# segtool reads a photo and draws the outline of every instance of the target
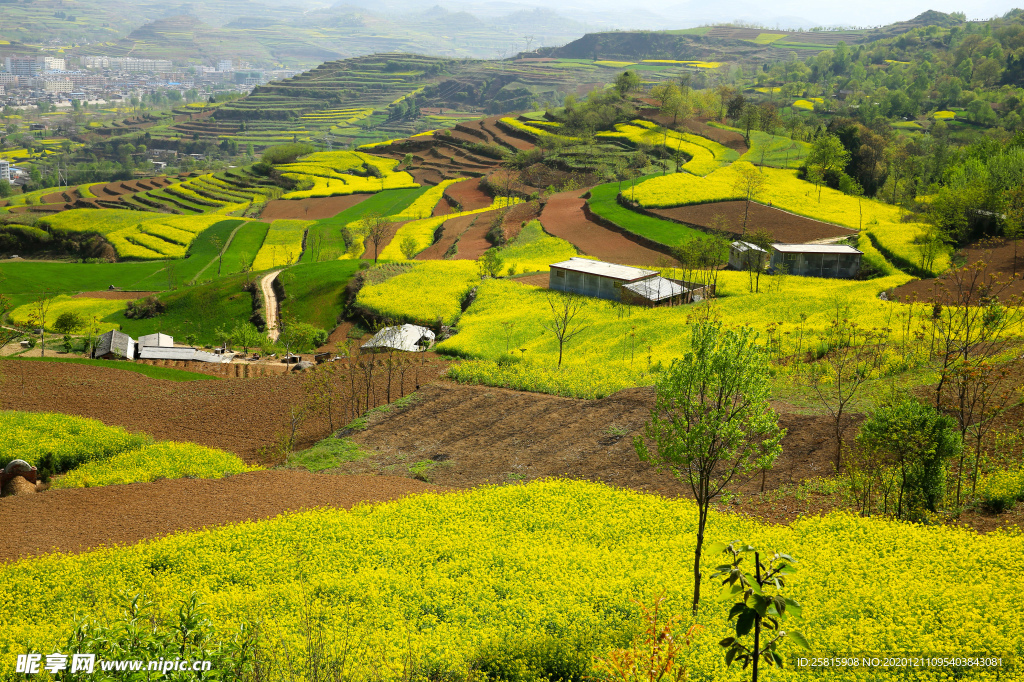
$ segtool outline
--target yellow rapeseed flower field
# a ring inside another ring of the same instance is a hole
[[[516,198],[499,197],[493,200],[492,205],[484,208],[447,214],[410,221],[398,229],[393,239],[381,252],[379,257],[386,260],[407,260],[401,250],[401,244],[408,237],[412,237],[416,242],[416,254],[433,244],[433,237],[437,229],[447,221],[459,217],[505,208],[519,203],[523,200]]]
[[[272,222],[262,245],[253,262],[252,269],[257,272],[291,264],[297,262],[302,252],[304,236],[307,228],[316,221],[284,219]]]
[[[697,508],[693,503],[581,481],[545,480],[522,486],[481,487],[468,492],[417,495],[387,504],[310,511],[74,555],[57,554],[0,565],[2,584],[23,587],[9,592],[0,615],[0,658],[9,662],[29,647],[46,654],[63,649],[77,615],[105,622],[124,607],[126,595],[142,593],[156,600],[156,619],[174,617],[180,601],[195,591],[207,607],[220,638],[244,620],[261,620],[268,648],[286,645],[301,665],[308,619],[320,626],[329,645],[354,645],[346,671],[355,678],[402,679],[403,663],[411,653],[424,667],[463,678],[483,647],[527,641],[583,642],[599,656],[622,645],[641,623],[635,598],[648,602],[664,592],[666,611],[705,628],[680,657],[691,679],[736,682],[749,679],[749,671],[726,667],[719,641],[729,633],[729,600],[718,600],[713,585],[707,585],[696,618],[688,614]],[[1024,537],[1018,533],[979,534],[955,527],[930,527],[842,514],[803,518],[788,526],[762,524],[745,517],[711,510],[705,541],[743,540],[765,551],[780,550],[797,557],[799,572],[787,581],[786,595],[803,606],[803,631],[819,656],[1002,656],[1004,667],[955,671],[977,680],[1018,679],[1021,665],[1012,657],[1024,647],[1014,576],[1024,571]],[[919,668],[890,671],[860,667],[830,667],[816,670],[772,669],[766,677],[776,681],[909,679],[935,681],[955,678],[949,668]],[[785,643],[785,654],[801,651]]]
[[[91,321],[94,316],[99,320],[125,309],[126,301],[92,298],[78,298],[68,295],[59,295],[48,299],[48,308],[46,312],[46,329],[52,332],[52,326],[61,314],[69,312],[78,314],[91,325]],[[19,306],[10,312],[10,318],[13,323],[22,326],[29,326],[35,304],[29,303]],[[100,332],[104,332],[118,328],[118,324],[100,321],[97,325]]]

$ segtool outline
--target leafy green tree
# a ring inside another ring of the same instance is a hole
[[[0,180],[0,199],[10,197],[12,193],[11,184],[6,180]]]
[[[896,513],[898,518],[920,519],[924,511],[935,512],[944,495],[947,463],[962,451],[963,444],[955,419],[940,413],[934,406],[923,404],[910,395],[902,394],[881,404],[862,426],[857,437],[857,444],[865,449],[886,455],[891,465],[897,468],[899,476],[899,487]]]
[[[58,316],[53,325],[53,330],[61,334],[69,334],[82,327],[85,322],[80,314],[73,312],[65,312]]]
[[[408,235],[401,241],[400,248],[403,255],[407,260],[412,260],[417,252],[418,245],[414,237]]]
[[[231,333],[231,340],[235,345],[243,347],[245,353],[248,353],[250,347],[257,347],[265,340],[265,336],[250,322],[244,322],[246,323],[236,324]]]
[[[481,276],[488,275],[492,277],[498,277],[503,269],[504,261],[500,254],[499,250],[495,248],[491,248],[484,252],[478,260],[478,266]]]
[[[839,138],[834,135],[825,135],[815,140],[807,157],[807,167],[815,171],[813,178],[818,187],[818,200],[820,203],[821,193],[821,186],[827,173],[843,171],[850,159],[850,153],[843,145]]]
[[[679,480],[689,486],[699,509],[694,561],[693,613],[697,612],[700,598],[701,578],[700,564],[709,507],[739,473],[751,471],[757,458],[781,451],[781,440],[785,434],[770,403],[769,358],[756,342],[758,336],[749,326],[738,330],[724,330],[720,323],[702,322],[693,326],[690,349],[684,357],[675,359],[658,380],[656,402],[645,429],[645,438],[634,437],[634,446],[640,459],[651,463],[660,471],[669,470]]]
[[[761,561],[759,552],[749,545],[740,545],[737,540],[727,544],[716,542],[708,550],[713,554],[729,553],[731,562],[718,566],[712,578],[723,578],[723,597],[740,599],[730,608],[729,621],[735,620],[735,636],[726,637],[719,643],[726,651],[726,663],[730,666],[735,661],[742,661],[745,670],[749,664],[752,670],[752,682],[758,682],[760,661],[783,668],[784,661],[777,649],[788,638],[806,650],[809,646],[803,634],[798,631],[781,629],[785,620],[792,619],[796,621],[802,620],[802,610],[799,604],[781,594],[788,576],[796,572],[796,561],[787,554],[776,553],[765,563]],[[754,553],[754,574],[744,570],[741,566],[746,554]],[[743,643],[743,639],[749,636],[753,629],[753,642],[749,645]],[[769,641],[763,643],[762,634],[775,633]]]
[[[641,89],[641,79],[637,73],[629,71],[625,71],[616,78],[614,87],[618,92],[620,96],[625,97],[628,93]]]

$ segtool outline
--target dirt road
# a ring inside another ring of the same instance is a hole
[[[278,303],[273,288],[272,283],[282,270],[277,270],[265,275],[261,281],[261,289],[264,301],[267,334],[271,341],[275,342],[279,339],[280,332],[278,328]]]

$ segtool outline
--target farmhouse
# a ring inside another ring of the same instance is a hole
[[[391,349],[412,352],[417,352],[429,349],[434,344],[435,334],[431,330],[425,327],[409,324],[399,326],[385,327],[379,331],[368,341],[361,346],[362,349],[371,350]]]
[[[856,277],[860,267],[862,252],[848,245],[830,244],[774,244],[769,267],[771,271],[777,271],[784,266],[787,273],[802,276],[851,279]]]
[[[704,298],[704,287],[687,282],[662,277],[655,271],[577,257],[550,265],[549,288],[553,290],[640,305],[656,305],[670,303],[685,303]]]
[[[133,359],[135,354],[135,341],[129,336],[117,330],[112,330],[105,333],[99,337],[93,351],[92,357],[100,359]]]
[[[159,333],[155,333],[142,336],[139,337],[137,344],[140,348],[149,347],[160,347],[169,348],[174,346],[173,339],[170,335]]]
[[[768,253],[763,249],[749,242],[743,241],[735,241],[730,244],[729,265],[732,269],[739,270],[745,270],[749,269],[751,263],[755,262],[759,255],[763,266],[768,260]]]

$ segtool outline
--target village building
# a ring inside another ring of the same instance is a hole
[[[174,346],[173,337],[163,333],[159,333],[150,334],[139,337],[137,344],[140,348],[149,347],[160,347],[169,348]]]
[[[702,299],[705,295],[703,286],[663,277],[656,271],[578,257],[550,265],[549,289],[620,302],[650,306],[673,303],[685,303]]]
[[[433,346],[435,339],[434,332],[425,327],[409,324],[398,326],[385,327],[378,331],[370,340],[363,344],[361,348],[370,351],[391,349],[412,352],[418,352],[426,350]]]
[[[751,264],[755,269],[758,256],[760,256],[762,266],[768,263],[768,252],[761,248],[749,242],[743,241],[735,241],[730,244],[729,261],[729,267],[736,270],[746,270],[751,269]]]
[[[852,246],[837,244],[774,244],[769,267],[771,272],[784,271],[794,275],[816,277],[849,279],[856,278],[860,269],[862,252]]]
[[[92,357],[96,359],[133,359],[135,355],[135,340],[129,336],[117,330],[112,330],[101,335],[98,339],[93,351]]]

